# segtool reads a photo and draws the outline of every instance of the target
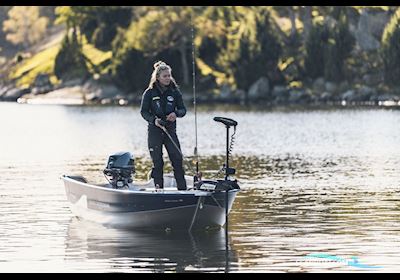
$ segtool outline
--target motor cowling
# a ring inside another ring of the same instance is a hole
[[[109,181],[111,185],[115,188],[122,188],[126,186],[133,181],[132,177],[135,172],[134,162],[134,158],[132,154],[128,152],[120,152],[109,156],[106,168],[103,171],[103,172]]]

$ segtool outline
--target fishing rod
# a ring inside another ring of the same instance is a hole
[[[184,157],[182,152],[178,145],[177,144],[173,139],[171,135],[169,133],[165,127],[166,126],[160,126],[163,131],[164,131],[171,141],[180,154],[181,154],[182,158]]]
[[[196,172],[194,176],[194,182],[201,180],[201,173],[199,172],[199,168],[198,147],[198,143],[197,122],[197,116],[196,97],[196,93],[195,72],[195,53],[194,32],[194,20],[193,15],[194,11],[192,11],[191,16],[191,27],[192,57],[192,73],[193,95],[194,116],[195,122],[195,140],[194,155],[196,158]]]
[[[182,157],[183,160],[184,158],[184,156],[180,148],[173,138],[172,137],[164,125],[160,125],[160,127],[163,131],[168,137]],[[190,164],[191,168],[193,172],[194,171],[193,166],[194,165]],[[164,122],[163,120],[162,122]],[[188,162],[190,163],[190,161]]]
[[[195,175],[193,176],[194,182],[197,182],[201,180],[201,172],[199,172],[199,167],[198,146],[198,142],[197,121],[197,117],[196,94],[196,83],[195,78],[196,80],[195,65],[195,54],[194,31],[194,26],[193,11],[191,14],[191,24],[192,58],[192,72],[193,94],[193,104],[194,108],[195,128],[195,140],[194,155],[196,159],[195,166]],[[181,154],[182,158],[184,157],[182,152],[178,145],[177,144],[171,136],[165,127],[161,125],[160,127],[165,133],[171,141],[179,153]]]

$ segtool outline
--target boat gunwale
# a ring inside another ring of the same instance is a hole
[[[104,187],[86,182],[87,183],[72,178],[68,175],[61,175],[61,179],[68,181],[75,184],[78,184],[85,187],[89,187],[93,189],[97,189],[110,192],[117,193],[126,194],[149,195],[185,195],[206,196],[210,196],[215,193],[219,193],[219,191],[213,191],[193,190],[195,189],[189,190],[171,190],[165,189],[161,191],[151,190],[146,190],[148,189],[143,190],[121,189],[117,189],[106,187]],[[238,192],[240,189],[232,189],[227,192]]]

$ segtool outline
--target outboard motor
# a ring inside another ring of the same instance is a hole
[[[107,179],[114,188],[122,188],[129,185],[127,184],[132,182],[132,176],[135,172],[134,163],[134,158],[132,154],[128,152],[120,152],[113,155],[109,156],[107,167],[103,171],[103,172]]]

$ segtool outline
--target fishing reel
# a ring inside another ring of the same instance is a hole
[[[108,162],[106,167],[103,171],[106,178],[112,186],[114,188],[122,188],[126,186],[133,181],[132,176],[135,172],[134,163],[134,159],[133,155],[128,152],[120,152],[113,155],[109,156]]]

